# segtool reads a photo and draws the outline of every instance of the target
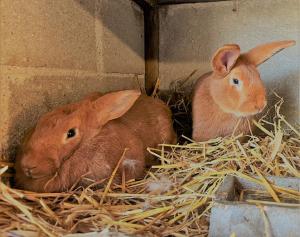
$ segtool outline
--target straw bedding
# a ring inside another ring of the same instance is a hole
[[[35,193],[14,189],[0,182],[0,235],[9,232],[11,236],[24,235],[25,231],[30,231],[38,236],[60,236],[72,233],[82,233],[96,231],[102,231],[102,236],[207,236],[208,231],[210,211],[213,204],[214,194],[227,174],[239,176],[264,185],[266,189],[264,196],[268,196],[268,201],[261,200],[257,195],[252,194],[252,199],[246,201],[259,204],[272,203],[279,205],[284,205],[281,198],[286,197],[290,200],[294,200],[294,205],[299,207],[300,193],[273,185],[267,181],[266,176],[270,175],[300,177],[300,133],[299,126],[291,126],[280,113],[280,107],[283,102],[281,98],[274,108],[276,114],[271,122],[264,118],[256,122],[256,126],[265,134],[259,137],[251,135],[242,143],[240,139],[243,135],[237,134],[204,142],[195,142],[183,135],[181,144],[177,145],[164,144],[158,149],[148,149],[161,163],[152,167],[144,179],[136,181],[131,180],[121,185],[110,184],[104,188],[96,190],[93,185],[85,189],[81,188],[73,189],[65,193]],[[176,103],[170,104],[183,118],[189,111],[185,98],[180,97],[177,90]],[[180,133],[191,130],[178,126],[183,123],[178,120],[176,126]],[[7,169],[4,163],[0,173],[2,177]],[[260,178],[253,178],[254,175]]]

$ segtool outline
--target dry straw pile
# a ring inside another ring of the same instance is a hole
[[[43,236],[61,236],[69,233],[98,231],[105,229],[102,236],[109,236],[108,230],[120,232],[130,236],[208,236],[208,222],[215,192],[227,174],[240,176],[264,185],[269,195],[272,199],[267,202],[283,205],[281,197],[286,196],[290,199],[300,202],[300,193],[273,185],[264,178],[269,175],[300,177],[300,136],[299,127],[292,127],[280,113],[281,99],[275,107],[276,114],[272,122],[262,119],[255,123],[265,135],[260,137],[248,136],[246,142],[241,142],[238,135],[197,143],[185,137],[186,142],[182,145],[173,145],[163,144],[160,149],[149,149],[150,152],[160,160],[160,164],[153,167],[142,181],[130,181],[121,185],[110,184],[102,189],[96,190],[92,187],[74,189],[66,193],[34,193],[13,189],[0,182],[0,233],[7,233],[14,230],[35,232]],[[248,201],[260,203],[265,202],[258,199]],[[5,166],[0,172],[2,175],[6,170]],[[116,234],[110,236],[125,236]],[[183,102],[179,100],[179,107]],[[255,180],[254,175],[260,177]]]

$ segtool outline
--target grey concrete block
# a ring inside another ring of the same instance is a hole
[[[234,232],[236,236],[251,237],[262,237],[266,236],[265,231],[270,229],[271,235],[268,236],[279,237],[285,236],[294,237],[299,236],[299,230],[300,220],[299,209],[295,208],[288,208],[286,217],[284,214],[285,212],[285,208],[273,206],[272,208],[268,207],[264,207],[271,228],[268,228],[267,224],[264,222],[263,215],[258,207],[254,205],[242,204],[236,205],[217,203],[212,211],[213,223],[211,222],[209,237],[218,237],[231,236]]]
[[[106,74],[108,75],[103,75],[101,83],[102,91],[105,92],[118,90],[133,89],[144,91],[144,81],[145,80],[144,75],[129,75],[123,74],[125,75],[120,75]]]
[[[80,1],[66,0],[62,1],[32,0],[1,0],[0,5],[0,64],[5,65],[31,67],[42,67],[53,68],[76,69],[96,71],[96,52],[95,29],[94,13],[95,1],[91,0],[84,1],[84,4],[80,4]]]
[[[103,31],[99,35],[98,41],[100,40],[99,46],[101,47],[102,62],[103,71],[106,72],[131,73],[144,74],[145,69],[144,62],[144,22],[143,11],[131,0],[126,1],[122,0],[97,0],[97,7],[96,20],[101,26],[98,30]]]
[[[247,179],[231,176],[227,176],[222,184],[217,191],[214,199],[214,203],[210,219],[210,224],[209,237],[216,237],[231,236],[234,232],[236,236],[252,237],[253,236],[257,237],[270,236],[278,237],[285,236],[295,237],[299,235],[300,227],[300,210],[299,203],[296,199],[285,200],[281,198],[282,205],[273,205],[269,203],[262,203],[259,205],[249,203],[244,200],[239,200],[241,190],[266,190],[265,186],[255,182],[251,182]],[[270,176],[265,178],[271,183],[277,186],[290,189],[299,192],[300,188],[300,179],[292,177],[284,177]],[[251,198],[244,194],[246,200]]]

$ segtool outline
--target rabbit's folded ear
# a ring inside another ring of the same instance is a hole
[[[242,58],[246,59],[246,61],[256,66],[257,66],[269,59],[271,57],[285,48],[295,45],[296,42],[293,40],[287,40],[285,41],[278,41],[260,45],[252,49],[246,53],[242,55]]]
[[[232,68],[235,64],[237,60],[240,55],[240,48],[238,45],[234,44],[229,44],[231,45],[225,45],[221,48],[219,48],[213,57],[212,62],[213,71],[220,75],[225,75],[229,73]]]
[[[114,92],[106,94],[93,102],[93,107],[96,109],[97,113],[97,120],[99,124],[103,125],[107,123],[109,121],[120,117],[126,113],[133,105],[140,95],[141,94],[139,91],[133,90],[126,90],[122,91]]]

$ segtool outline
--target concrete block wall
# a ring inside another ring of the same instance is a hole
[[[227,43],[235,43],[239,44],[242,50],[245,51],[259,44],[276,40],[289,39],[293,39],[297,41],[297,45],[281,52],[260,66],[259,69],[261,76],[267,87],[269,92],[274,90],[284,97],[285,101],[283,111],[289,120],[293,122],[300,121],[300,0],[239,0],[233,1],[187,4],[163,6],[159,10],[160,27],[159,34],[160,41],[159,48],[159,76],[162,88],[168,88],[170,82],[187,77],[194,69],[198,70],[193,78],[195,79],[200,75],[211,70],[210,63],[211,57],[218,48]]]
[[[114,90],[144,87],[144,23],[143,12],[132,0],[4,0],[0,0],[0,128],[0,160],[5,160],[13,157],[15,149],[27,129],[33,126],[41,114],[46,112],[57,106],[78,100],[90,92],[97,91],[104,92]]]

